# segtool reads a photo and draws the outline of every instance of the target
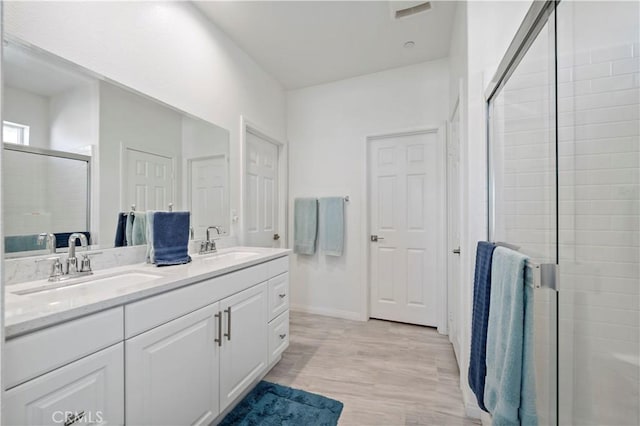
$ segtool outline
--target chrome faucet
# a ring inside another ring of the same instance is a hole
[[[69,248],[68,256],[66,262],[65,276],[66,275],[91,274],[90,260],[86,254],[84,255],[79,268],[78,267],[78,260],[76,256],[76,240],[80,239],[81,247],[85,247],[88,252],[88,242],[86,236],[81,233],[74,233],[70,235],[68,244]]]
[[[209,226],[206,230],[206,240],[201,242],[199,254],[215,253],[217,250],[215,240],[211,238],[210,230],[215,229],[218,235],[222,234],[221,233],[221,228],[217,226]]]
[[[52,233],[42,233],[38,235],[37,243],[40,245],[46,244],[46,247],[50,254],[55,254],[56,252],[56,246],[57,244],[55,235]]]

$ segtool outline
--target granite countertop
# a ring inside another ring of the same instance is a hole
[[[66,321],[110,308],[120,306],[158,294],[242,269],[290,254],[292,250],[250,247],[232,247],[211,255],[192,255],[193,262],[183,265],[160,267],[144,263],[111,268],[95,271],[88,280],[47,291],[18,294],[45,285],[70,284],[77,280],[50,284],[46,279],[5,286],[5,337],[10,338]],[[235,258],[232,252],[243,252],[242,258]],[[118,279],[121,274],[127,274],[130,278],[124,277]],[[101,283],[95,280],[108,280]]]

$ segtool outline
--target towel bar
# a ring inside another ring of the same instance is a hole
[[[541,264],[527,260],[526,265],[532,270],[533,276],[533,282],[534,288],[546,288],[557,291],[557,284],[558,264],[548,263]]]
[[[532,269],[533,277],[533,284],[534,288],[546,288],[558,291],[557,290],[557,283],[558,265],[554,263],[538,263],[527,259],[526,266]],[[514,250],[519,251],[520,247],[509,243],[501,242],[495,242],[496,246],[500,246]]]

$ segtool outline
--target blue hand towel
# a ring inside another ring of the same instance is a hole
[[[484,404],[485,377],[486,375],[486,352],[487,330],[489,316],[491,284],[491,270],[493,253],[496,247],[494,243],[480,241],[477,246],[475,269],[471,342],[470,357],[468,373],[468,380],[470,387],[476,396],[479,407],[484,411],[488,411]]]
[[[319,233],[320,247],[324,254],[332,256],[342,256],[344,245],[344,232],[345,228],[344,217],[344,197],[329,197],[319,199],[320,220]]]
[[[5,253],[11,253],[36,250],[42,250],[46,247],[38,243],[38,234],[32,234],[30,235],[25,235],[9,236],[5,237]]]
[[[136,211],[134,214],[134,220],[132,228],[132,245],[143,245],[147,243],[146,235],[147,231],[147,224],[146,226],[147,218],[147,212],[140,212]]]
[[[309,255],[313,255],[316,249],[317,231],[318,207],[317,199],[313,198],[296,198],[294,204],[294,253]]]
[[[537,425],[537,418],[535,410],[535,390],[533,384],[533,353],[532,340],[533,328],[532,306],[532,292],[525,291],[525,266],[527,257],[520,253],[503,247],[498,247],[494,250],[491,275],[491,299],[487,337],[486,360],[487,371],[484,398],[484,404],[493,417],[493,425]]]
[[[128,213],[127,218],[125,226],[125,236],[126,244],[127,246],[131,246],[133,245],[132,234],[135,217],[133,213]]]
[[[190,214],[189,212],[155,212],[153,215],[153,245],[155,264],[159,266],[164,266],[182,264],[190,262],[191,258],[188,253]]]
[[[117,226],[114,245],[116,247],[121,247],[126,246],[126,225],[128,213],[121,213],[118,214]]]

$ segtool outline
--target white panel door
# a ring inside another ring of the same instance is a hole
[[[460,160],[459,113],[458,108],[456,108],[449,127],[447,148],[447,273],[448,333],[458,360],[460,359],[461,344],[459,331],[462,312],[460,290],[460,174],[459,164]]]
[[[220,301],[220,307],[223,312],[223,320],[224,332],[220,363],[220,409],[223,410],[246,389],[249,384],[258,378],[267,366],[268,354],[268,298],[267,283],[265,282]]]
[[[370,241],[370,299],[371,317],[415,324],[436,326],[438,315],[438,277],[442,276],[438,259],[443,219],[441,198],[444,190],[443,165],[443,156],[437,133],[423,133],[372,140],[370,146],[369,171],[370,203],[370,235],[378,241]]]
[[[228,195],[227,190],[228,186],[227,159],[224,155],[190,160],[190,186],[189,190],[190,198],[191,223],[193,227],[196,239],[205,239],[206,228],[210,226],[220,226],[228,223]],[[228,228],[223,230],[228,233]]]
[[[124,184],[125,202],[124,210],[135,204],[138,211],[151,210],[166,210],[169,203],[173,203],[173,191],[175,180],[173,169],[173,160],[168,157],[127,148],[125,152],[127,172]]]
[[[277,233],[278,221],[278,147],[272,143],[252,133],[246,132],[246,144],[247,148],[246,157],[245,227],[246,245],[250,246],[265,247],[280,246],[274,238]]]
[[[9,390],[3,396],[2,424],[11,425],[55,425],[68,424],[89,425],[93,424],[112,425],[124,425],[124,369],[123,360],[124,356],[123,343],[113,346],[81,359]]]
[[[219,303],[215,303],[146,332],[126,341],[126,423],[130,425],[209,425],[219,413],[219,359],[220,349],[215,339],[222,337],[218,335]]]

